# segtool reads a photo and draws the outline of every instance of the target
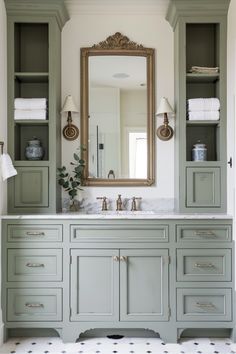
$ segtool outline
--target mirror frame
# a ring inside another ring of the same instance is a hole
[[[118,32],[113,35],[108,37],[106,40],[94,45],[91,47],[81,48],[81,121],[80,127],[81,129],[81,145],[85,147],[86,151],[82,151],[82,157],[85,161],[86,164],[84,172],[84,178],[83,185],[88,186],[151,186],[154,182],[154,178],[155,158],[154,154],[155,146],[155,134],[154,136],[155,121],[155,53],[153,48],[146,48],[141,45],[134,42],[130,41],[128,37],[122,35],[122,34]],[[141,56],[146,58],[147,64],[146,66],[147,70],[147,134],[147,178],[145,179],[124,178],[116,179],[109,179],[93,178],[88,176],[88,164],[87,164],[89,153],[88,149],[89,127],[89,87],[88,83],[89,81],[88,64],[90,56],[110,56],[117,56]]]

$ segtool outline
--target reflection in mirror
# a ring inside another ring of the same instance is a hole
[[[87,147],[85,154],[86,166],[86,185],[149,185],[153,183],[153,171],[154,157],[153,151],[154,139],[153,135],[154,113],[154,87],[153,50],[143,48],[119,34],[115,34],[107,39],[120,35],[127,40],[128,47],[133,47],[127,49],[123,42],[124,48],[116,44],[114,49],[108,42],[102,42],[102,46],[98,45],[91,48],[82,48],[81,52],[82,56],[81,88],[82,92],[81,115],[82,144]],[[104,43],[107,45],[104,50]]]

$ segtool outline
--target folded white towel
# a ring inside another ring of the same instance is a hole
[[[219,67],[206,67],[196,66],[192,66],[190,70],[191,72],[196,73],[218,73],[219,71]]]
[[[0,157],[0,163],[1,173],[3,181],[4,181],[9,178],[14,176],[17,175],[17,172],[12,163],[12,161],[9,155],[4,153]]]
[[[195,99],[189,99],[188,102],[188,110],[191,111],[218,111],[220,108],[220,102],[218,98],[197,98]]]
[[[188,115],[189,120],[219,120],[220,116],[220,112],[218,111],[192,111],[194,112],[189,112]]]
[[[26,98],[28,99],[22,98],[16,98],[14,101],[14,108],[17,109],[27,110],[42,109],[46,109],[47,107],[47,99],[45,98]]]
[[[33,119],[45,120],[47,117],[47,112],[45,109],[39,110],[20,110],[18,109],[14,111],[14,119],[16,120]]]

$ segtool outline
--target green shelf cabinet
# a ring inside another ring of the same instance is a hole
[[[226,212],[227,204],[226,196],[227,192],[226,178],[227,174],[227,162],[226,139],[227,116],[226,105],[227,100],[226,88],[227,18],[227,14],[230,0],[171,0],[166,17],[174,31],[175,79],[176,132],[175,138],[175,171],[176,175],[175,190],[176,210],[183,212],[199,212],[203,213]],[[188,121],[187,100],[194,98],[210,98],[217,97],[220,101],[220,119],[215,121]],[[207,145],[207,161],[201,163],[192,161],[192,148],[198,141]],[[192,66],[219,67],[219,73],[211,74],[197,74],[189,72]]]
[[[61,79],[61,64],[60,60],[61,54],[61,29],[69,17],[63,0],[38,1],[34,0],[23,1],[19,0],[5,0],[8,26],[8,144],[8,150],[13,160],[14,165],[19,175],[9,180],[8,187],[8,212],[13,213],[44,213],[55,212],[60,209],[60,191],[56,182],[56,170],[61,164],[60,149],[61,130],[60,117],[61,99],[60,95]],[[45,120],[32,119],[14,120],[14,98],[47,98],[47,115]],[[40,140],[44,150],[44,155],[42,161],[28,161],[25,156],[25,149],[29,140],[35,136]]]

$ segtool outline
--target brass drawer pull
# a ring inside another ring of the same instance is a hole
[[[211,303],[204,303],[196,302],[196,306],[203,309],[214,309],[215,307],[215,305]]]
[[[119,257],[117,256],[113,256],[113,260],[115,261],[119,261]]]
[[[126,262],[127,260],[127,256],[122,256],[121,255],[120,260]]]
[[[195,263],[194,266],[196,268],[214,268],[215,266],[211,263]]]
[[[195,230],[195,234],[196,236],[207,237],[216,237],[216,235],[213,231],[209,230]]]
[[[35,268],[40,267],[44,267],[46,266],[42,263],[27,263],[26,266],[29,267]]]
[[[42,308],[45,306],[41,303],[26,303],[25,306],[29,308]]]
[[[28,231],[26,234],[29,236],[45,236],[45,234],[46,233],[42,232],[37,231],[39,232]]]

